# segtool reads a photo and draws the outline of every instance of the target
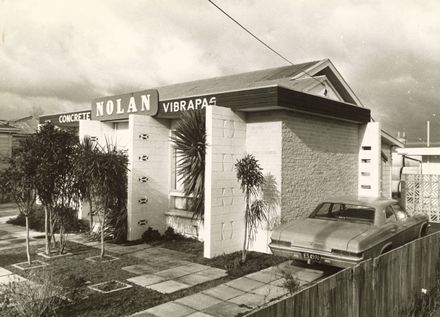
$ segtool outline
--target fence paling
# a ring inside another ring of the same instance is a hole
[[[376,258],[367,260],[352,268],[345,269],[290,297],[274,302],[268,306],[247,314],[248,317],[264,317],[281,316],[304,317],[399,317],[401,312],[411,306],[415,298],[416,294],[420,293],[422,288],[431,289],[436,285],[437,273],[439,267],[440,231],[423,238],[419,239]]]

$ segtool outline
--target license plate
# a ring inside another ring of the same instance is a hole
[[[321,256],[317,254],[305,253],[303,253],[303,258],[305,259],[309,259],[314,261],[315,262],[320,262],[321,260]]]

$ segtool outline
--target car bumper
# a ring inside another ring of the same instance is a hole
[[[297,260],[304,261],[310,264],[313,263],[320,263],[341,268],[345,268],[353,266],[359,263],[365,259],[362,257],[346,256],[334,254],[329,252],[310,249],[292,246],[276,245],[278,244],[271,243],[269,246],[273,254],[279,256],[285,257]],[[321,259],[318,261],[314,259],[305,258],[304,254],[318,255]]]

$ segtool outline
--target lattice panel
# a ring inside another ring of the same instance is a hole
[[[440,175],[406,175],[405,180],[405,187],[404,191],[405,195],[404,197],[408,213],[412,214],[420,212],[427,214],[429,217],[431,222],[440,222]]]

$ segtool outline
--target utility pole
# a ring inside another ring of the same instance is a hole
[[[428,119],[427,124],[427,147],[430,147],[430,122]]]

